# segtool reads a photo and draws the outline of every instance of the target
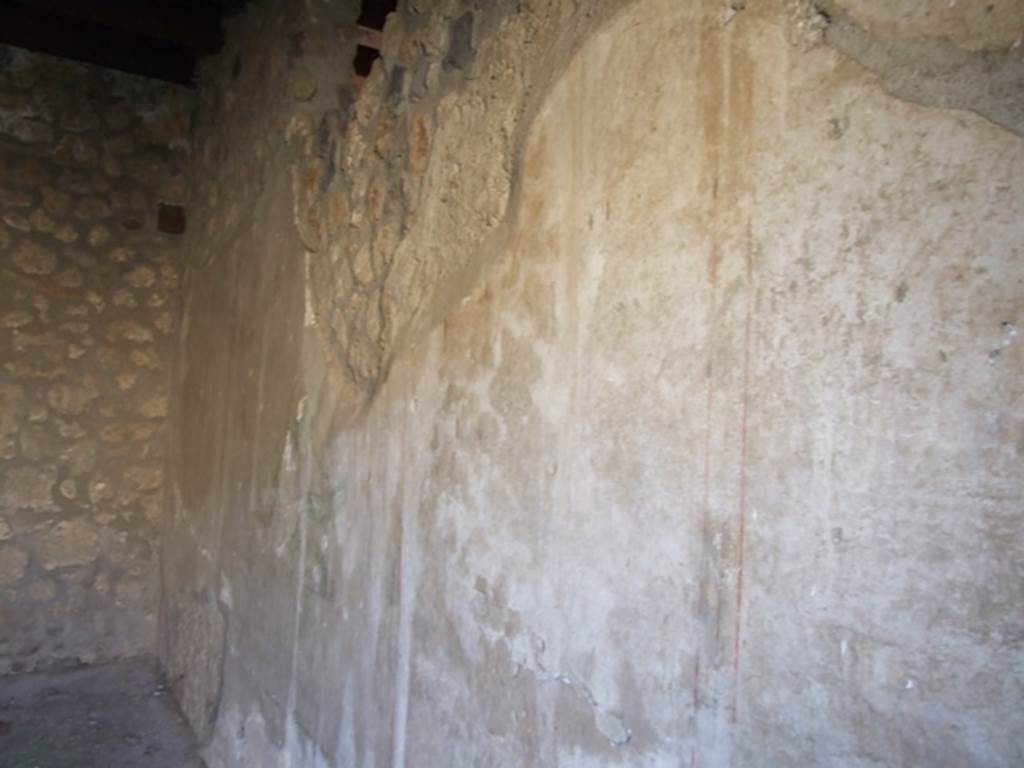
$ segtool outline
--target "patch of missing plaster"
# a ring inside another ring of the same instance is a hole
[[[608,710],[602,707],[595,698],[588,686],[567,676],[561,675],[553,678],[554,681],[567,686],[584,702],[594,710],[595,725],[611,745],[618,747],[624,746],[631,741],[632,734],[622,715]]]
[[[520,664],[521,668],[531,673],[538,682],[544,684],[556,684],[564,686],[580,701],[584,703],[593,713],[595,727],[612,746],[619,747],[627,745],[632,739],[632,733],[623,715],[601,705],[587,684],[574,675],[562,672],[549,672],[541,658],[547,645],[541,637],[528,629],[532,662]]]
[[[1002,355],[1003,351],[1013,344],[1018,334],[1016,326],[1011,321],[1005,321],[1001,323],[1001,329],[1003,334],[1003,338],[998,346],[990,351],[988,357],[990,364],[994,364],[998,358]]]
[[[1024,46],[1016,46],[1004,51],[971,51],[962,49],[950,42],[938,40],[899,40],[882,38],[872,34],[830,2],[821,2],[816,7],[829,19],[824,34],[826,42],[841,53],[853,59],[879,77],[885,90],[895,97],[926,106],[971,111],[1020,136],[1024,136]]]
[[[727,0],[724,11],[724,24],[727,25],[732,21],[735,16],[746,9],[747,0]]]
[[[818,3],[811,0],[787,0],[785,7],[788,23],[786,27],[787,41],[804,52],[823,44],[825,37],[825,32],[831,20],[829,13]]]
[[[472,604],[473,611],[480,622],[477,626],[483,631],[491,643],[508,642],[513,660],[514,676],[527,671],[539,684],[563,686],[591,712],[595,729],[614,747],[622,747],[632,742],[633,734],[623,714],[601,704],[590,688],[579,676],[569,672],[549,670],[545,660],[547,642],[540,634],[527,626],[522,626],[520,615],[508,607],[500,589],[492,587],[484,577],[477,577]]]
[[[322,493],[310,491],[306,494],[304,507],[307,517],[315,523],[322,525],[333,519],[342,512],[346,492],[344,482],[338,481]]]
[[[632,738],[632,733],[621,714],[614,712],[602,707],[586,684],[570,675],[559,673],[547,673],[541,664],[541,670],[529,670],[539,682],[558,684],[565,686],[582,702],[593,710],[595,727],[608,741],[612,746],[621,747],[629,744]]]

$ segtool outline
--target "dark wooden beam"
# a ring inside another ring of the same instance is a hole
[[[379,30],[383,29],[388,14],[396,10],[397,0],[361,0],[361,11],[357,22],[362,26]]]
[[[379,51],[382,46],[382,31],[362,26],[357,26],[357,44],[370,49]]]
[[[221,43],[220,8],[218,1],[208,0],[201,4],[170,4],[149,0],[144,2],[119,0],[4,0],[5,4],[13,2],[50,17],[60,17],[108,27],[131,36],[163,41],[175,46],[206,52],[217,50]]]
[[[196,54],[195,50],[168,42],[164,40],[126,34],[97,23],[78,20],[42,12],[16,0],[0,0],[0,41],[32,50],[154,78],[187,85],[192,85]]]

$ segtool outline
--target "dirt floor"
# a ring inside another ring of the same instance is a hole
[[[141,658],[58,672],[44,672],[0,677],[0,768],[200,768],[203,764],[196,754],[192,735],[166,687],[155,660]]]

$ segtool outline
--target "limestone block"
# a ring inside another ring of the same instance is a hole
[[[74,268],[70,268],[60,272],[56,277],[56,283],[60,286],[66,288],[76,288],[81,287],[84,283],[84,276],[80,269]]]
[[[13,455],[13,445],[12,436],[16,434],[18,430],[19,420],[24,411],[25,406],[24,399],[24,389],[19,385],[11,383],[0,381],[0,457],[9,458]]]
[[[44,233],[53,233],[57,227],[57,223],[45,210],[37,209],[29,215],[28,220],[32,228],[36,231]]]
[[[26,190],[6,188],[0,188],[0,205],[7,207],[19,207],[23,208],[32,207],[35,198]]]
[[[87,237],[87,242],[94,247],[99,247],[108,243],[111,238],[111,234],[109,228],[100,224],[90,227]]]
[[[130,291],[123,289],[119,289],[113,293],[113,301],[114,305],[120,308],[125,308],[130,309],[135,308],[138,304],[134,294]]]
[[[42,195],[43,199],[43,208],[49,213],[58,218],[65,216],[71,207],[71,196],[65,193],[49,187],[43,189]]]
[[[135,250],[129,247],[124,246],[120,246],[111,250],[107,257],[113,262],[120,264],[128,263],[134,259],[136,255]],[[129,282],[133,281],[129,278]]]
[[[51,387],[47,395],[48,404],[57,412],[66,415],[80,415],[99,395],[95,382],[88,376],[81,385],[63,384],[57,384]]]
[[[51,509],[53,505],[52,491],[57,479],[57,468],[51,464],[43,466],[27,466],[10,468],[5,471],[3,485],[3,507],[8,510],[29,509],[38,511]]]
[[[86,197],[79,201],[75,208],[74,212],[76,217],[81,220],[92,220],[108,218],[112,212],[108,204],[96,197]]]
[[[14,256],[14,262],[21,271],[29,275],[47,275],[53,272],[57,266],[57,258],[51,250],[30,240],[22,242],[16,250]]]
[[[110,500],[114,497],[115,490],[109,481],[105,476],[97,476],[89,482],[87,491],[90,502],[94,504],[101,504]]]
[[[157,427],[151,423],[141,422],[125,422],[103,426],[100,431],[101,440],[112,443],[134,442],[147,439],[155,433]]]
[[[48,125],[39,121],[18,117],[14,117],[0,112],[0,135],[4,135],[26,144],[46,144],[52,142],[54,138],[54,130]]]
[[[139,405],[138,410],[139,415],[149,419],[160,419],[166,417],[168,412],[168,401],[166,396],[158,396],[156,397],[148,398]]]
[[[159,315],[155,321],[155,325],[162,334],[168,335],[174,330],[174,319],[172,314],[168,312],[164,312]]]
[[[79,234],[78,230],[71,224],[67,222],[59,224],[53,234],[57,240],[65,244],[71,244],[77,241]]]
[[[112,323],[108,328],[107,338],[112,342],[121,339],[137,344],[152,342],[154,337],[152,331],[136,322],[128,320],[122,320]]]
[[[5,314],[0,321],[4,328],[22,328],[32,323],[32,315],[21,309]]]
[[[62,129],[71,132],[76,133],[96,130],[100,125],[100,118],[94,105],[85,103],[80,100],[75,103],[69,104],[62,112],[59,119],[59,124]]]
[[[60,483],[59,488],[62,496],[70,500],[76,499],[77,493],[77,485],[73,478],[67,478]]]
[[[21,213],[15,211],[11,211],[3,214],[3,220],[10,228],[23,233],[31,232],[32,225],[28,217]]]
[[[28,588],[29,596],[38,603],[48,603],[54,599],[56,592],[56,586],[53,581],[47,579],[32,582]]]
[[[47,570],[77,565],[84,565],[93,561],[98,553],[99,537],[94,527],[85,519],[78,518],[71,521],[63,521],[55,525],[43,536],[40,546],[40,557],[43,567]]]
[[[0,584],[6,585],[11,584],[21,579],[25,574],[28,563],[28,557],[25,552],[8,544],[2,544],[0,548]]]
[[[19,435],[19,443],[22,455],[28,460],[39,460],[45,458],[54,458],[59,451],[51,432],[42,426],[32,425],[21,428]]]
[[[72,474],[77,476],[92,471],[96,463],[96,443],[92,440],[82,440],[64,449],[61,458]]]
[[[152,286],[156,280],[156,273],[152,268],[145,266],[137,266],[130,271],[125,275],[125,279],[132,287],[139,288],[144,288]]]
[[[162,367],[162,363],[158,354],[153,349],[135,349],[130,354],[130,358],[135,365],[151,370],[158,370]]]
[[[158,489],[162,486],[163,478],[163,473],[161,468],[157,467],[129,467],[124,474],[124,479],[133,490],[140,492],[153,491]]]

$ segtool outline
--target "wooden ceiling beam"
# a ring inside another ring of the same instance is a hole
[[[382,46],[382,41],[383,33],[379,30],[359,25],[357,28],[357,44],[364,46],[364,47],[379,51]]]
[[[187,85],[192,85],[196,51],[166,41],[129,35],[98,24],[41,13],[13,0],[1,0],[0,5],[0,41],[27,49],[154,78]]]
[[[118,0],[4,0],[4,5],[20,5],[31,11],[51,17],[65,18],[108,27],[131,36],[163,41],[172,45],[211,53],[221,45],[221,8],[219,3],[212,0],[193,6],[175,6],[161,3]]]

